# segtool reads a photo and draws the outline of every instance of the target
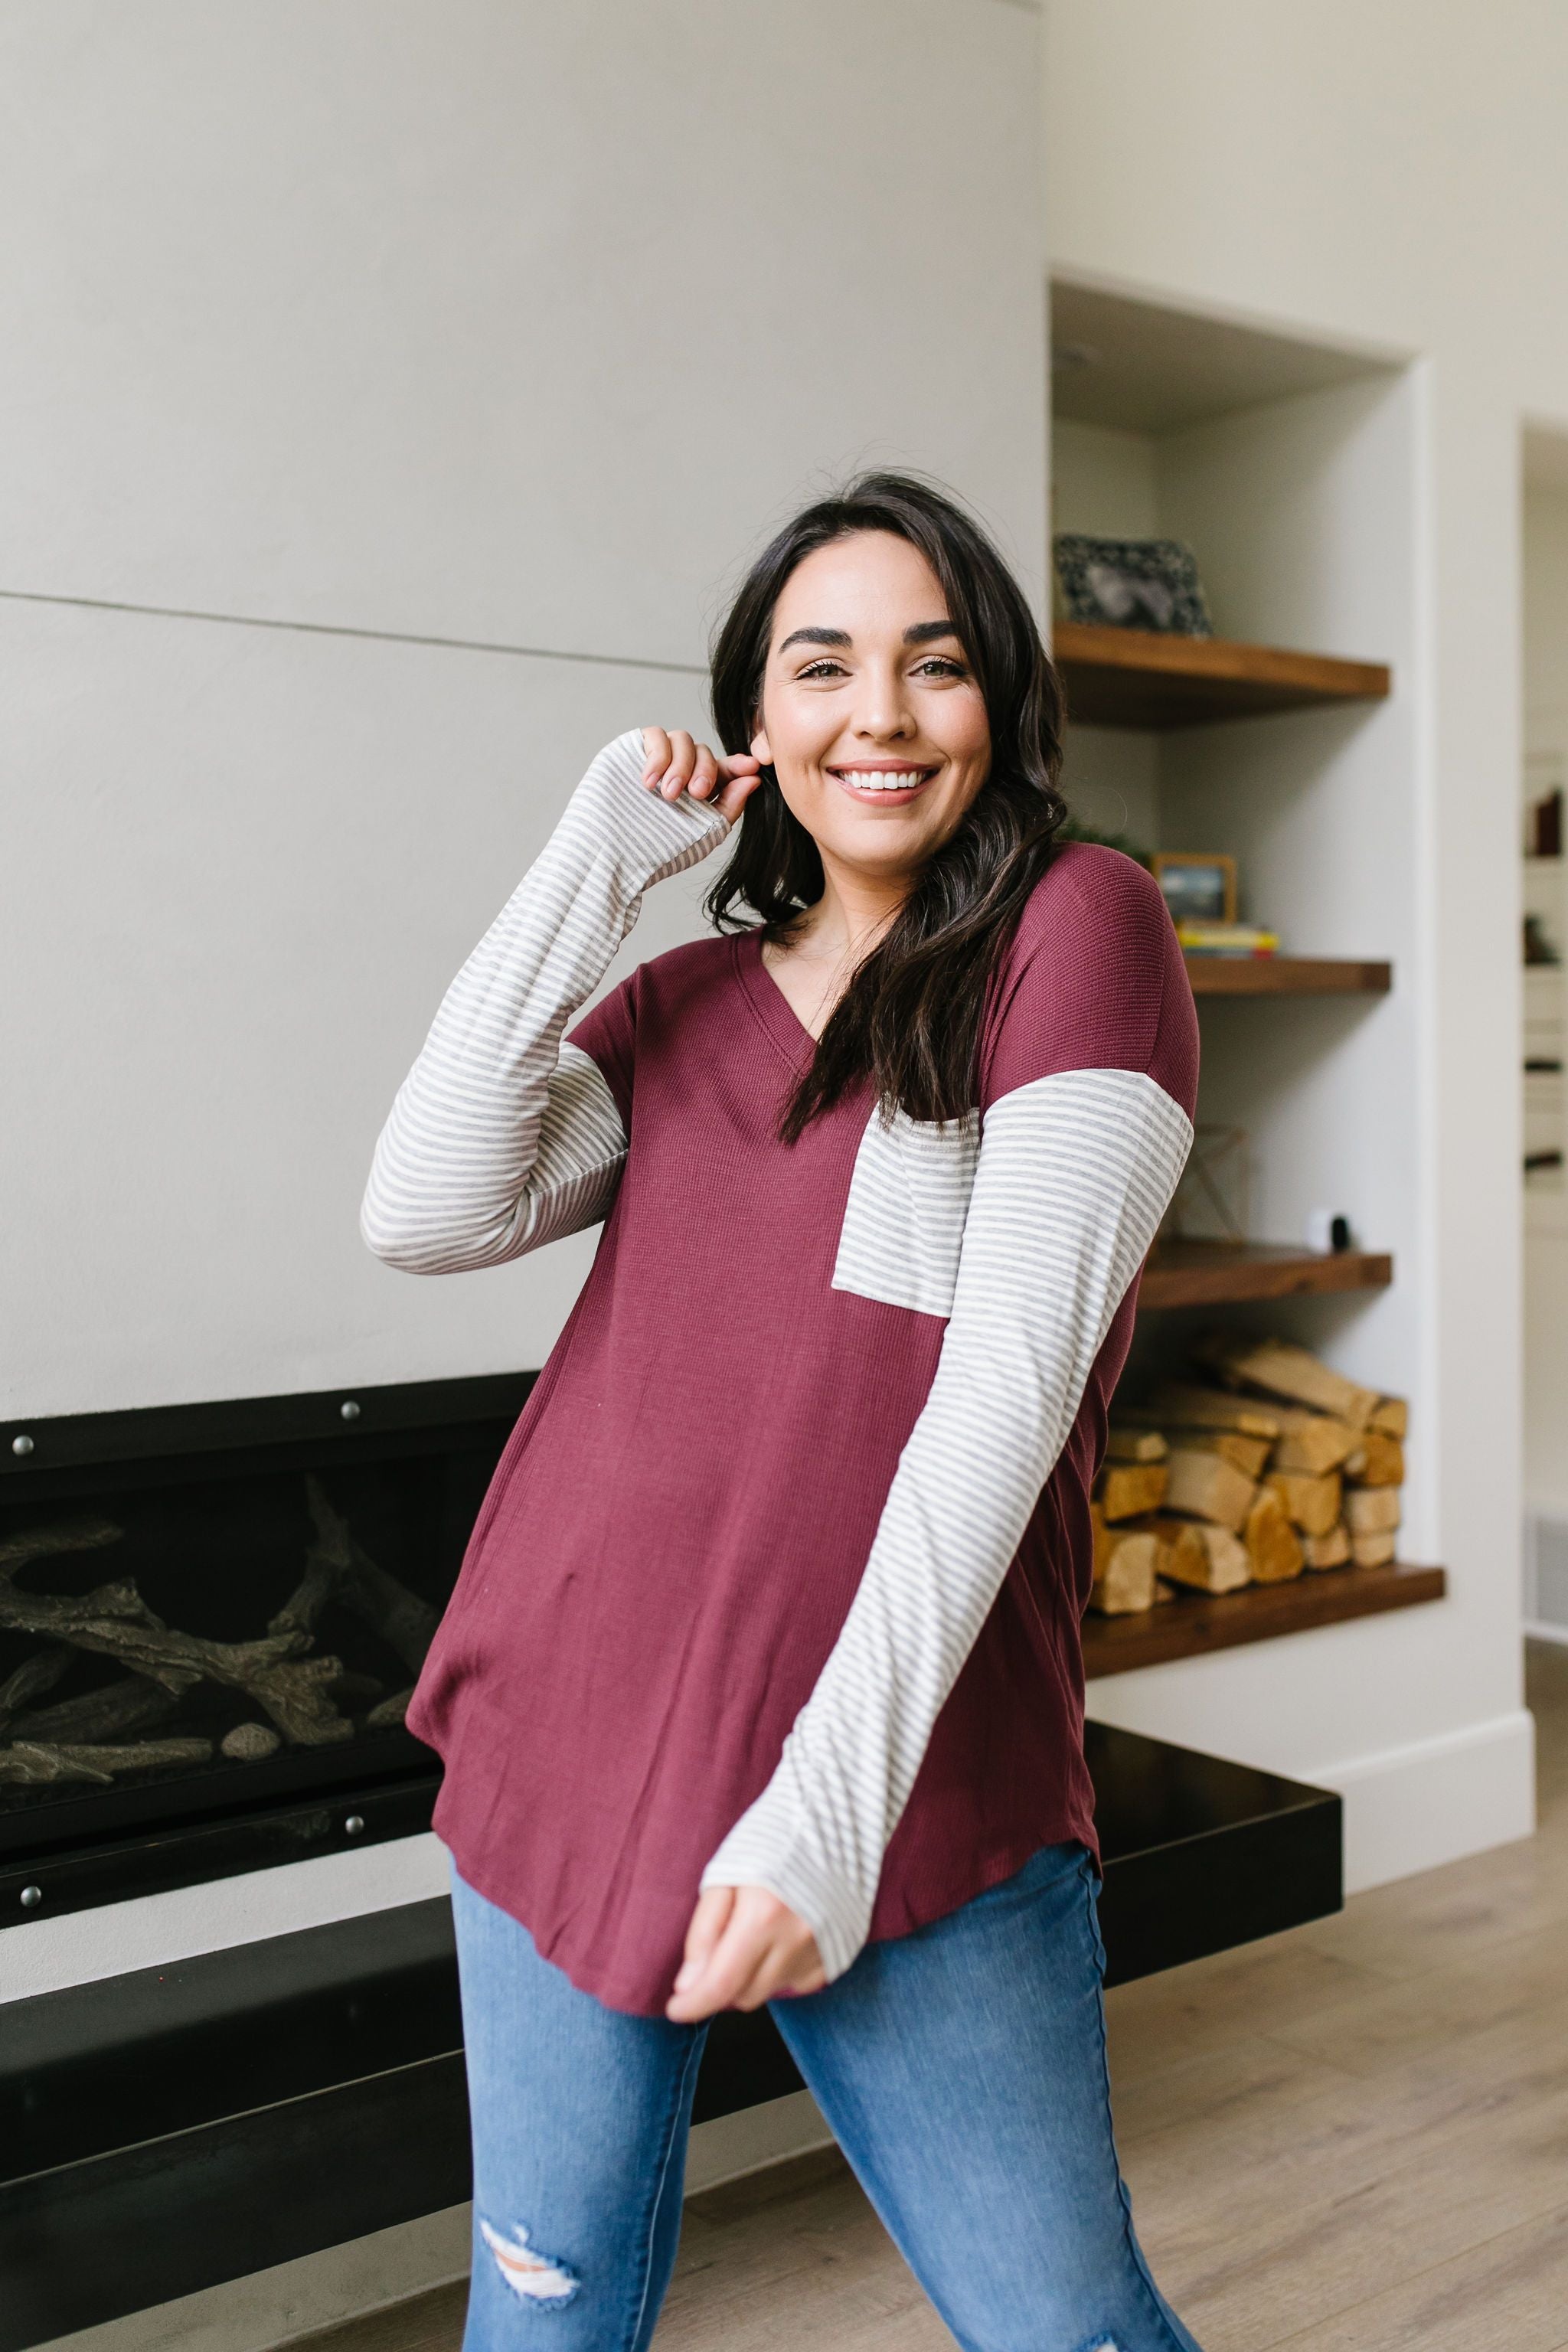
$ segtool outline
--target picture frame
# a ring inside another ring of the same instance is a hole
[[[1168,539],[1129,540],[1065,532],[1053,539],[1055,569],[1066,619],[1096,626],[1115,626],[1162,634],[1209,637],[1214,632],[1193,552],[1184,543]]]
[[[1235,923],[1237,919],[1237,873],[1235,856],[1223,853],[1189,853],[1156,852],[1151,857],[1151,869],[1164,897],[1173,923]]]

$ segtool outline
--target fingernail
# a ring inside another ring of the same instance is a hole
[[[691,1963],[686,1963],[679,1969],[674,1980],[674,1990],[678,1992],[685,1990],[691,1980],[695,1971]]]

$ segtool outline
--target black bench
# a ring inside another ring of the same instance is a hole
[[[469,2194],[466,2099],[449,1906],[438,1898],[0,2007],[0,2352],[10,2352],[458,2203]],[[1338,1796],[1118,1730],[1090,1726],[1089,1738],[1106,1875],[1100,1912],[1111,1982],[1126,1981],[1328,1914],[1342,1905],[1341,1807]],[[765,2012],[716,2021],[699,2083],[696,2118],[703,2121],[797,2089],[800,2081]]]

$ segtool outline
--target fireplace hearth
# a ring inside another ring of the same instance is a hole
[[[0,1926],[427,1828],[440,1767],[403,1726],[403,1712],[453,1582],[489,1480],[531,1384],[531,1373],[12,1423],[0,1428]]]

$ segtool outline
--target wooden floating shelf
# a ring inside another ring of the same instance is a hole
[[[1184,958],[1194,996],[1251,996],[1352,994],[1385,994],[1391,990],[1393,978],[1392,965],[1385,961],[1286,956],[1226,956],[1188,954]]]
[[[1058,621],[1054,630],[1054,657],[1064,684],[1069,723],[1161,731],[1278,712],[1383,699],[1391,692],[1391,674],[1387,666],[1313,655],[1215,638],[1198,638]]]
[[[1223,1597],[1190,1593],[1136,1615],[1105,1618],[1091,1614],[1083,1621],[1083,1650],[1086,1678],[1093,1679],[1436,1601],[1447,1592],[1445,1570],[1395,1565],[1378,1569],[1309,1572],[1286,1583],[1248,1587]]]
[[[1317,1254],[1290,1247],[1172,1239],[1156,1246],[1143,1275],[1138,1303],[1141,1311],[1282,1298],[1302,1295],[1356,1291],[1388,1286],[1394,1278],[1391,1255],[1353,1250]]]

